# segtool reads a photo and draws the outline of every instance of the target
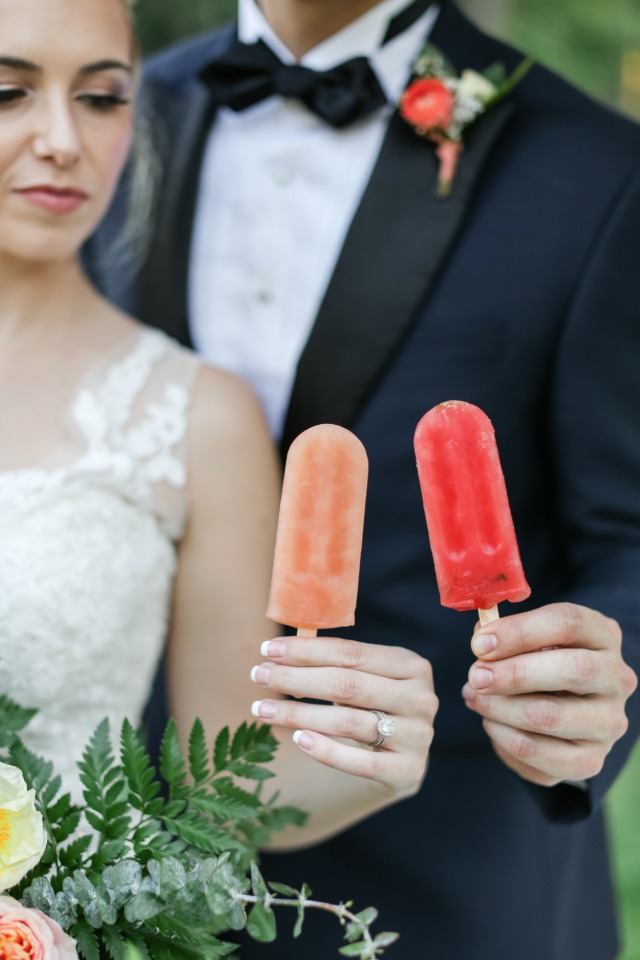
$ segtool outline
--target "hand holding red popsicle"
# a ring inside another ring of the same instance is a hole
[[[487,417],[471,404],[455,401],[436,406],[423,418],[416,433],[416,450],[422,491],[442,604],[460,610],[479,609],[481,626],[472,640],[472,650],[479,659],[471,668],[463,693],[467,706],[482,716],[485,729],[502,761],[523,778],[548,787],[563,781],[583,781],[599,773],[609,749],[626,730],[625,702],[637,685],[637,678],[622,658],[620,629],[616,623],[593,610],[570,603],[556,604],[497,620],[497,603],[505,599],[522,600],[529,594],[520,559],[492,427]]]

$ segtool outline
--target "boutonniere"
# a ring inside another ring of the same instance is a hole
[[[450,193],[467,129],[493,106],[507,95],[526,74],[534,62],[526,57],[509,77],[502,64],[495,64],[481,72],[467,69],[459,75],[443,54],[428,43],[423,49],[414,64],[412,78],[402,94],[399,104],[400,115],[418,135],[435,143],[439,165],[437,195],[444,198]]]

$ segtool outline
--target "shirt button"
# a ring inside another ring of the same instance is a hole
[[[267,305],[273,302],[274,296],[272,292],[265,289],[256,291],[255,297],[258,302],[263,305]]]
[[[285,187],[293,183],[295,176],[293,169],[287,165],[283,164],[273,168],[273,181],[279,186]]]

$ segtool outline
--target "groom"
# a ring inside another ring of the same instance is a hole
[[[421,794],[376,816],[316,849],[269,858],[268,874],[290,882],[306,879],[320,898],[355,895],[359,906],[378,905],[383,928],[402,932],[397,957],[411,960],[613,960],[618,950],[602,815],[602,801],[625,763],[640,727],[640,705],[633,671],[640,668],[640,273],[638,256],[640,128],[591,102],[540,66],[468,131],[450,196],[436,199],[437,161],[433,144],[419,137],[394,108],[427,37],[460,71],[501,62],[511,72],[522,56],[478,31],[449,0],[258,0],[240,0],[238,25],[181,44],[150,61],[144,86],[162,142],[163,174],[149,254],[137,277],[103,273],[101,284],[139,316],[251,380],[284,451],[301,429],[328,420],[355,430],[370,455],[370,485],[355,638],[412,647],[431,661],[441,705],[428,775]],[[476,618],[440,607],[412,452],[412,432],[426,409],[454,397],[480,405],[494,422],[531,596],[470,642]],[[340,936],[321,918],[308,918],[305,940],[311,960],[334,956]],[[352,88],[331,97],[300,67],[286,72],[274,58],[322,72],[356,59],[338,72],[353,76]],[[281,936],[275,949],[247,943],[244,957],[298,957],[300,947]],[[120,218],[118,204],[92,252],[97,255]]]

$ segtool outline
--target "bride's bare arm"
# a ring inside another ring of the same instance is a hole
[[[180,548],[169,658],[169,679],[172,707],[183,733],[199,715],[212,736],[220,727],[255,719],[250,710],[272,724],[281,744],[273,767],[278,779],[268,782],[281,791],[283,800],[311,813],[305,828],[292,828],[274,837],[274,846],[301,846],[329,836],[396,800],[415,793],[424,778],[437,705],[429,663],[411,651],[331,638],[314,640],[275,639],[260,653],[265,641],[277,636],[276,628],[265,617],[280,489],[279,466],[258,404],[249,390],[233,377],[205,369],[197,387],[189,440],[189,516],[187,532]],[[383,747],[373,750],[365,745],[376,739],[378,719],[370,710],[380,709],[394,719],[396,731]],[[313,705],[280,699],[287,694],[328,701]]]

